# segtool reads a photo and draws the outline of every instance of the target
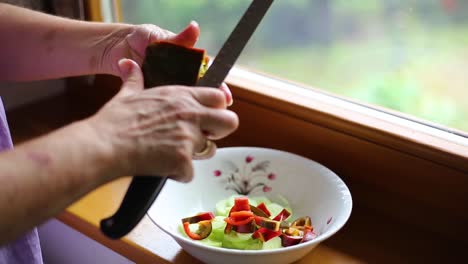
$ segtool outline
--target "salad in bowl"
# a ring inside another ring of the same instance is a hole
[[[351,194],[343,181],[334,173],[322,165],[309,159],[290,153],[272,149],[248,147],[219,148],[216,155],[208,160],[194,161],[195,177],[191,183],[181,183],[169,180],[148,212],[150,219],[160,228],[169,235],[188,253],[205,263],[241,263],[245,264],[256,263],[290,263],[298,260],[341,229],[350,217],[352,206]]]

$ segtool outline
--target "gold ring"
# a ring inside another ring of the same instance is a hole
[[[199,152],[195,152],[193,155],[193,157],[197,158],[199,157],[203,157],[210,153],[215,145],[213,141],[209,140],[206,140],[205,142],[205,146],[203,150]]]

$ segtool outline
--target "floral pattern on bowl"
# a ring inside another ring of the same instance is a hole
[[[225,190],[232,190],[241,195],[248,195],[260,190],[265,193],[272,192],[272,187],[266,181],[273,181],[278,177],[275,173],[269,170],[270,164],[270,160],[264,160],[256,161],[255,156],[249,155],[245,157],[243,165],[240,168],[231,161],[227,166],[229,169],[225,170],[217,169],[213,171],[213,175],[224,179]]]

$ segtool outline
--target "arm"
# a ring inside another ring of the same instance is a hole
[[[0,80],[19,80],[23,81],[63,77],[66,76],[83,75],[97,73],[113,73],[106,65],[102,65],[106,42],[111,42],[114,37],[120,36],[131,30],[132,26],[123,24],[110,24],[79,21],[58,17],[6,4],[0,4],[0,32],[1,36],[0,49]]]
[[[225,94],[218,89],[198,87],[199,88],[169,86],[143,90],[143,76],[137,64],[129,60],[123,60],[118,65],[124,81],[121,91],[96,114],[88,119],[74,123],[55,132],[19,146],[12,150],[0,154],[0,246],[27,230],[48,218],[54,216],[80,197],[103,183],[124,175],[160,175],[182,181],[189,181],[193,175],[192,154],[204,148],[206,139],[201,131],[207,131],[211,139],[218,139],[226,136],[236,129],[238,123],[237,116],[226,109],[227,103]],[[214,155],[212,151],[200,158],[206,158]]]
[[[56,214],[84,194],[109,180],[114,173],[111,165],[109,153],[100,142],[87,122],[78,122],[49,135],[19,146],[14,150],[5,152],[0,155],[0,216],[0,245],[12,239],[19,234],[50,217]]]
[[[197,23],[190,23],[188,27],[177,35],[154,25],[134,25],[114,23],[104,23],[80,21],[58,17],[10,5],[0,3],[0,80],[17,81],[23,81],[47,79],[92,74],[108,74],[119,75],[117,61],[123,58],[129,58],[141,64],[147,45],[157,40],[166,40],[188,46],[193,46],[199,36],[199,29]]]

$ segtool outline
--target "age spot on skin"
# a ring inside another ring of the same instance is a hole
[[[46,166],[50,164],[51,163],[51,159],[47,154],[36,152],[28,152],[27,154],[27,158],[39,165],[42,166]]]

